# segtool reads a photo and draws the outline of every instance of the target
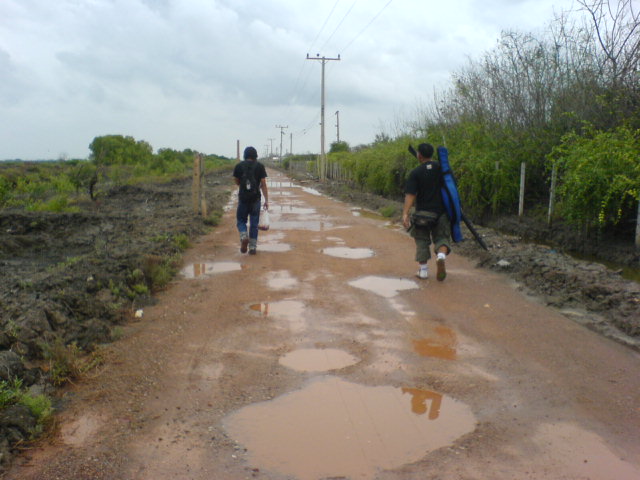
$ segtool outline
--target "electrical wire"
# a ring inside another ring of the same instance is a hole
[[[383,12],[392,2],[394,0],[389,0],[378,12],[365,26],[340,52],[340,54],[341,54],[355,42],[368,28]]]

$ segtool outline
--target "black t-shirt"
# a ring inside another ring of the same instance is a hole
[[[441,189],[444,184],[441,168],[439,163],[434,161],[428,161],[423,163],[411,171],[405,185],[405,193],[416,195],[416,210],[423,210],[433,212],[439,214],[444,212],[444,208],[441,196]]]
[[[245,160],[236,164],[233,173],[233,177],[240,179],[242,179],[245,169],[250,168],[254,160]],[[263,178],[267,178],[266,170],[263,164],[256,160],[255,162],[254,173],[257,185],[260,185],[260,183]],[[258,187],[258,198],[261,198],[260,192],[262,191]]]

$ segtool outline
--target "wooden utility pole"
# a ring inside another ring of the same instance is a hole
[[[270,151],[269,156],[272,157],[273,157],[273,142],[274,138],[268,138],[268,139],[270,142]]]
[[[320,162],[319,175],[321,180],[326,179],[326,166],[325,143],[325,118],[324,114],[325,110],[325,66],[327,62],[332,60],[339,61],[341,56],[339,54],[337,58],[320,57],[320,53],[315,57],[310,57],[308,53],[306,59],[311,60],[320,60],[322,67],[321,72],[321,143]]]
[[[283,152],[282,139],[284,134],[283,130],[289,127],[287,126],[276,125],[275,127],[280,129],[280,159],[281,161],[283,156]]]
[[[339,121],[339,111],[337,111],[335,112],[336,118],[337,138],[337,142],[340,142],[340,138]]]

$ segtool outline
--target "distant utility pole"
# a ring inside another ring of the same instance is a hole
[[[268,138],[268,139],[270,142],[271,147],[270,148],[270,156],[273,157],[273,142],[274,138]]]
[[[293,155],[293,147],[292,149],[293,142],[292,137],[293,139],[293,135],[294,134],[290,133],[290,155]]]
[[[337,138],[337,142],[340,142],[339,127],[339,111],[337,111],[335,112],[336,118]]]
[[[320,57],[320,53],[315,57],[310,57],[308,53],[306,59],[311,60],[320,60],[322,66],[321,73],[321,144],[319,176],[321,180],[326,179],[326,166],[325,143],[325,119],[324,115],[325,105],[325,64],[329,61],[340,61],[340,55],[336,58]]]
[[[276,125],[275,127],[280,129],[280,160],[282,160],[282,155],[283,157],[282,150],[282,138],[284,134],[283,130],[289,127],[287,126]]]

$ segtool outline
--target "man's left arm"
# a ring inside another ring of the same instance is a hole
[[[264,199],[264,203],[263,205],[265,210],[269,209],[268,208],[268,189],[267,184],[266,177],[263,177],[260,182],[260,188],[262,192]]]
[[[405,193],[405,199],[403,209],[402,219],[404,227],[408,229],[411,225],[409,214],[411,208],[414,204],[417,196],[414,194]]]

